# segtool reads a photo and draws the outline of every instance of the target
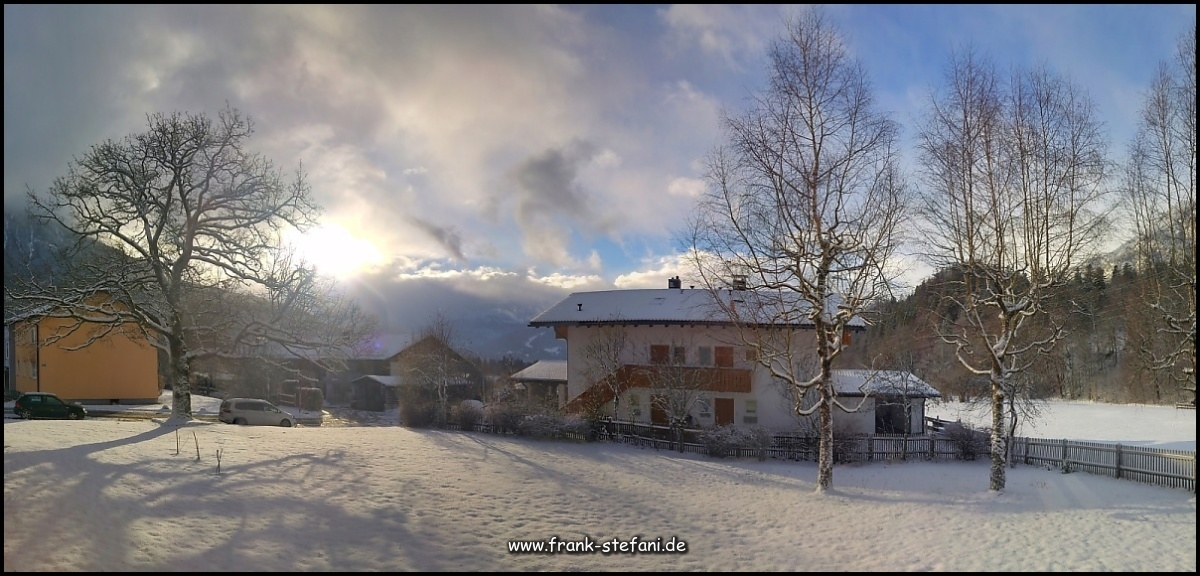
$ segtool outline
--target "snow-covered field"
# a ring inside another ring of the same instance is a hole
[[[833,492],[818,495],[814,463],[716,459],[605,443],[573,443],[393,427],[239,427],[198,421],[177,430],[154,421],[98,418],[81,421],[4,421],[4,570],[170,571],[637,570],[974,571],[1196,571],[1196,500],[1193,493],[1079,473],[1066,474],[1023,465],[1007,471],[1007,489],[989,493],[987,462],[882,463],[835,466]],[[1195,449],[1195,412],[1163,408],[1056,403],[1045,436],[1118,441]],[[613,547],[636,537],[642,541],[683,540],[685,553],[509,553],[512,541],[580,541]]]
[[[1047,401],[1038,404],[1038,420],[1020,422],[1016,436],[1118,443],[1176,450],[1196,450],[1196,411],[1167,406],[1145,405],[1120,405],[1086,402]],[[990,427],[991,421],[990,407],[983,404],[973,406],[955,402],[929,403],[925,414],[947,420],[958,420],[980,427]]]

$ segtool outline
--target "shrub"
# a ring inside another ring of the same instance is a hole
[[[461,404],[452,410],[452,420],[457,423],[460,429],[468,431],[474,430],[476,426],[482,422],[484,418],[484,410],[476,406],[466,404]]]
[[[863,448],[862,444],[866,435],[854,433],[844,430],[835,430],[833,436],[833,460],[835,464],[847,463],[859,461],[863,459]]]
[[[538,412],[533,406],[519,399],[510,399],[489,405],[485,413],[488,419],[500,433],[518,433],[521,422],[524,417]]]
[[[415,400],[408,402],[402,402],[399,409],[400,413],[401,422],[406,426],[414,428],[428,428],[433,426],[437,420],[438,407],[436,403],[425,401]]]
[[[562,422],[562,429],[565,434],[573,437],[587,439],[592,429],[593,424],[588,419],[581,417],[572,415],[563,417]]]
[[[323,410],[324,398],[322,389],[313,387],[302,387],[297,389],[297,394],[299,406],[302,410],[319,412]]]
[[[753,450],[755,454],[760,460],[766,458],[766,452],[773,440],[773,434],[768,430],[760,426],[723,426],[703,429],[699,434],[699,442],[704,445],[706,454],[713,457],[722,458],[735,455],[743,449]]]
[[[541,439],[548,439],[557,438],[563,435],[563,423],[561,418],[548,414],[530,414],[521,418],[517,427],[517,433],[522,436],[526,436]]]
[[[990,429],[975,429],[960,423],[953,423],[946,426],[943,435],[957,448],[960,460],[975,460],[982,455],[986,455],[990,453],[989,437]]]

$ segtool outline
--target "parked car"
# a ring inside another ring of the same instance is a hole
[[[20,395],[15,401],[13,411],[16,416],[23,419],[64,419],[79,420],[86,417],[87,412],[84,407],[76,403],[68,403],[62,400],[56,394],[45,392],[27,392]]]
[[[293,426],[293,417],[271,403],[261,399],[241,398],[231,398],[222,401],[219,412],[219,420],[222,422],[241,425],[261,425],[289,427]]]

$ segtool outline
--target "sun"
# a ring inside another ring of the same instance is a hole
[[[293,231],[289,240],[303,259],[314,266],[322,273],[338,278],[348,278],[368,268],[382,264],[384,259],[379,249],[369,240],[356,236],[340,225],[332,224],[323,224],[304,233]]]

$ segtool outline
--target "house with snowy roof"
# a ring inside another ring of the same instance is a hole
[[[816,332],[801,300],[790,302],[791,315],[770,314],[770,303],[754,293],[734,284],[727,290],[683,288],[678,277],[669,279],[668,288],[575,292],[534,318],[529,326],[549,328],[567,344],[565,412],[572,413],[600,413],[638,422],[664,424],[684,413],[685,422],[698,426],[753,424],[784,430],[805,426],[807,418],[796,416],[794,396],[789,385],[772,375],[759,359],[762,348],[746,338],[746,327],[751,321],[784,334],[799,374],[803,374],[806,359],[813,366]],[[858,407],[857,413],[835,412],[836,429],[854,433],[923,432],[923,399],[939,395],[935,389],[906,372],[835,371],[835,388],[844,406]],[[842,342],[849,345],[855,333],[866,329],[865,321],[856,317],[848,320]]]
[[[552,360],[542,359],[508,377],[512,385],[512,389],[526,399],[541,400],[557,408],[561,408],[565,406],[567,399],[567,362],[563,360]]]

